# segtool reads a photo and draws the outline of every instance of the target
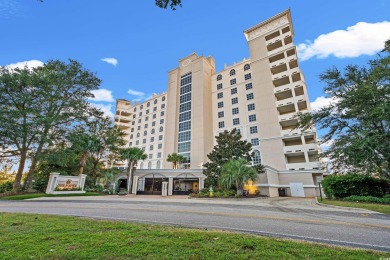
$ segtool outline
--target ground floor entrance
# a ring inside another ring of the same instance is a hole
[[[199,179],[197,178],[173,178],[173,188],[172,195],[188,195],[199,190]]]
[[[165,178],[157,174],[152,174],[151,176],[147,176],[140,178],[138,178],[137,185],[137,194],[150,195],[162,195],[162,183],[164,182],[168,182],[168,178]]]

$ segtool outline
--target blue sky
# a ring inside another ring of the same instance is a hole
[[[15,64],[26,61],[35,66],[50,59],[76,59],[103,80],[100,91],[96,93],[96,103],[107,111],[115,112],[115,98],[124,98],[130,100],[146,99],[154,92],[158,93],[167,90],[167,72],[177,67],[178,60],[194,52],[200,55],[211,55],[216,59],[217,70],[221,70],[225,63],[229,65],[249,56],[247,44],[242,31],[286,9],[291,9],[295,34],[294,43],[300,46],[300,66],[306,78],[310,99],[314,106],[327,101],[318,97],[324,96],[323,89],[324,84],[318,80],[318,75],[331,66],[343,67],[349,64],[363,64],[382,48],[384,40],[390,38],[390,1],[385,0],[359,1],[312,1],[286,0],[270,1],[248,0],[237,1],[229,0],[183,0],[183,7],[174,11],[156,8],[153,0],[99,0],[46,0],[42,3],[35,0],[0,0],[1,41],[0,56],[0,66]]]

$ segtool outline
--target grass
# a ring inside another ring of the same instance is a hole
[[[390,205],[380,204],[375,203],[355,202],[337,200],[323,199],[322,202],[319,198],[317,202],[330,205],[348,207],[361,208],[370,210],[383,213],[386,214],[390,214]]]
[[[87,219],[83,218],[29,214],[0,213],[0,259],[378,259],[390,258],[390,253],[345,248],[320,244],[279,239],[227,232],[191,229],[173,227]]]
[[[104,194],[96,192],[85,192],[87,193],[79,194],[55,194],[35,193],[20,194],[1,197],[0,196],[0,200],[21,200],[37,198],[44,197],[60,197],[79,196],[96,196],[107,195],[105,194]]]

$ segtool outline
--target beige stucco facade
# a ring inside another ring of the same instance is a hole
[[[117,100],[116,123],[126,131],[129,145],[143,148],[148,155],[148,159],[137,165],[137,169],[169,169],[173,166],[165,160],[168,154],[176,152],[185,156],[188,160],[183,167],[187,169],[202,169],[202,165],[207,161],[207,154],[211,152],[215,143],[214,137],[225,130],[239,129],[243,139],[252,143],[254,155],[253,164],[260,163],[267,166],[266,173],[261,174],[258,182],[248,184],[246,188],[253,192],[259,190],[261,194],[269,196],[278,196],[281,188],[287,196],[312,196],[316,195],[317,178],[322,176],[318,155],[320,151],[317,141],[316,131],[314,127],[303,132],[291,129],[298,122],[293,116],[298,112],[306,112],[311,110],[303,74],[299,68],[296,48],[293,42],[294,33],[290,11],[287,10],[243,32],[248,44],[250,57],[226,67],[221,71],[215,71],[215,60],[211,57],[198,56],[196,52],[178,61],[178,67],[168,72],[168,80],[167,93],[157,95],[142,103],[131,105],[127,100]],[[155,102],[157,108],[149,112],[156,124],[145,130],[147,114],[140,115],[140,111],[146,111],[148,104]]]

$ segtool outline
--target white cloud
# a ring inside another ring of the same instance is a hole
[[[320,144],[321,149],[326,151],[327,149],[328,151],[329,147],[335,143],[335,140],[332,139],[328,141]]]
[[[136,96],[141,97],[145,96],[145,93],[143,92],[138,91],[130,89],[128,90],[128,94],[129,94],[133,96]]]
[[[39,67],[44,65],[44,63],[38,60],[32,60],[28,61],[24,61],[11,64],[4,66],[11,69],[15,69],[17,68],[22,69],[26,67],[27,66],[29,68],[34,68]]]
[[[101,61],[103,61],[107,63],[112,64],[114,66],[116,66],[118,64],[118,60],[115,58],[102,58]]]
[[[351,58],[363,55],[372,55],[378,52],[384,48],[384,42],[390,37],[390,22],[386,21],[375,23],[360,22],[344,30],[338,30],[325,34],[323,34],[318,37],[312,42],[308,41],[305,43],[298,44],[297,48],[299,57],[302,61],[307,60],[313,57],[322,58],[326,58],[331,55],[333,55],[338,58]]]
[[[91,100],[96,101],[113,102],[114,102],[114,99],[112,95],[112,91],[105,89],[99,89],[97,90],[90,91],[92,92],[92,94],[96,97],[92,98],[91,99]]]
[[[316,98],[316,100],[310,103],[311,107],[311,108],[314,112],[318,111],[322,108],[327,106],[333,103],[337,103],[338,101],[337,99],[333,98],[328,98],[323,96],[319,96],[321,97]]]
[[[114,118],[114,113],[110,110],[112,109],[112,105],[110,104],[107,105],[103,104],[95,103],[91,103],[91,105],[99,109],[104,112],[105,117],[106,116],[109,116],[110,118]]]

